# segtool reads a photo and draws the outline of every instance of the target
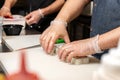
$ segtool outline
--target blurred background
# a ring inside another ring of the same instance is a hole
[[[84,38],[88,38],[89,36],[90,30],[91,16],[91,12],[92,12],[91,8],[91,4],[89,4],[83,12],[82,15],[81,15],[71,22],[68,27],[68,30],[71,41],[82,39]],[[24,16],[28,13],[32,11],[32,9],[35,9],[36,8],[36,4],[34,3],[38,3],[36,2],[40,0],[35,0],[35,2],[31,2],[30,4],[30,0],[18,0],[16,4],[12,9],[13,10],[11,10],[13,14],[19,14]],[[3,5],[4,1],[5,0],[0,0],[0,7]]]

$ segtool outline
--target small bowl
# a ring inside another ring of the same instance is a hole
[[[3,25],[3,29],[6,35],[10,36],[13,35],[19,35],[22,29],[23,25],[13,24],[5,24],[7,25]]]

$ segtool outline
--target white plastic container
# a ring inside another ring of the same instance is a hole
[[[13,18],[4,18],[3,22],[3,26],[5,24],[20,24],[24,26],[25,28],[25,18],[21,15],[13,15]]]
[[[118,47],[118,48],[111,49],[108,54],[107,54],[102,57],[101,64],[100,69],[99,67],[98,71],[95,72],[93,76],[93,80],[120,80],[120,43]]]

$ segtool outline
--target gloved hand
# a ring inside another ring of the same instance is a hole
[[[63,61],[71,62],[72,58],[75,57],[80,57],[90,55],[96,53],[101,52],[101,51],[98,45],[98,36],[95,37],[83,40],[76,41],[66,44],[62,47],[59,49],[58,54],[59,58]]]
[[[66,26],[64,22],[57,20],[53,20],[55,21],[52,21],[50,26],[42,33],[40,40],[41,45],[46,52],[46,53],[50,53],[53,49],[55,43],[58,38],[60,38],[64,39],[65,42],[68,43],[70,42],[66,28]]]
[[[27,24],[29,25],[38,23],[40,19],[44,17],[44,16],[40,9],[33,11],[27,15],[25,17]]]
[[[10,9],[4,6],[0,9],[0,16],[2,16],[6,18],[12,18],[12,15]]]

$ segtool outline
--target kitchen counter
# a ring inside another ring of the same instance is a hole
[[[23,29],[20,35],[17,36],[24,35],[30,35],[39,34],[41,33],[33,29],[28,29],[30,30],[27,29]],[[0,52],[11,52],[10,49],[6,46],[4,42],[1,44],[0,45]],[[3,36],[6,36],[4,32],[3,31]]]
[[[46,54],[40,46],[35,48],[26,49],[27,61],[28,61],[27,64],[28,65],[27,68],[30,72],[35,72],[38,76],[43,78],[45,80],[92,80],[92,78],[94,71],[96,71],[100,65],[99,61],[96,59],[92,57],[90,60],[90,63],[88,64],[74,65],[60,61],[57,55],[53,56],[49,55]],[[20,54],[22,54],[18,51],[14,51],[12,52],[1,52],[0,55],[0,64],[2,68],[2,70],[0,70],[1,71],[5,73],[6,74],[11,74],[16,72],[19,71],[20,61],[19,63],[20,58]],[[27,32],[29,33],[22,34],[25,35],[27,35],[31,33],[31,32],[33,33],[34,31],[34,34],[38,34],[40,33],[33,30],[33,32],[32,31],[28,30]],[[30,33],[29,32],[30,31]]]
[[[100,65],[98,60],[97,62],[95,58],[91,58],[91,60],[89,64],[74,65],[60,61],[57,55],[52,56],[45,53],[41,47],[36,47],[38,48],[27,49],[26,52],[26,57],[27,65],[26,63],[27,67],[26,65],[28,71],[31,72],[35,73],[44,80],[92,80],[92,78],[94,71],[96,71]],[[12,74],[18,72],[20,69],[20,57],[21,53],[18,51],[13,51],[15,52],[5,53],[7,54],[1,53],[0,55],[0,59],[2,67],[3,71],[4,69],[5,74]]]

